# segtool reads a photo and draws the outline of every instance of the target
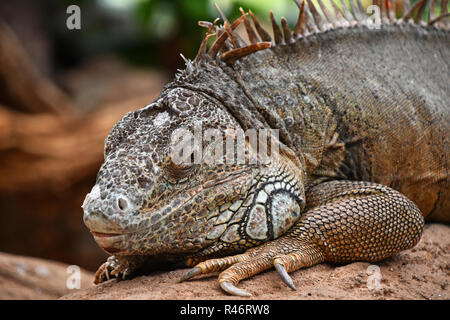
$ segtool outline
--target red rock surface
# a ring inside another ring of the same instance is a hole
[[[67,280],[74,273],[68,273],[67,270],[68,265],[47,260],[0,253],[0,300],[11,299],[56,299],[75,290],[67,288]],[[80,269],[80,288],[83,289],[93,286],[92,282],[93,274]],[[73,282],[69,281],[69,287]]]

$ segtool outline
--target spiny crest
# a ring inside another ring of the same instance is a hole
[[[262,50],[278,45],[289,44],[313,34],[324,32],[339,28],[347,28],[361,25],[372,26],[375,22],[372,16],[367,14],[360,0],[349,0],[350,9],[344,0],[340,0],[341,10],[334,1],[330,0],[331,12],[322,0],[317,0],[321,13],[312,0],[294,0],[299,9],[299,15],[294,30],[290,29],[285,18],[281,18],[281,29],[277,22],[272,11],[269,12],[273,31],[273,39],[269,32],[264,29],[251,10],[247,13],[240,7],[241,16],[231,24],[217,5],[216,7],[224,23],[223,26],[217,26],[218,18],[213,22],[200,21],[199,25],[208,29],[206,35],[201,44],[193,63],[197,64],[204,60],[210,60],[217,57],[225,63],[231,64],[241,58]],[[436,16],[436,0],[420,0],[412,8],[409,0],[373,0],[373,4],[380,9],[380,19],[382,24],[414,23],[432,26],[441,29],[449,29],[449,14],[447,7],[448,0],[440,0],[442,9],[440,15]],[[246,43],[235,30],[243,22],[250,44]],[[186,60],[187,72],[192,76],[195,71],[192,62]],[[394,8],[398,8],[403,4],[402,16],[396,19]],[[214,43],[207,49],[208,38],[216,36]],[[426,6],[430,9],[427,17],[423,19]],[[253,25],[249,22],[248,15],[250,15]]]

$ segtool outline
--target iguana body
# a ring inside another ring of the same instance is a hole
[[[360,21],[351,20],[349,12],[328,14],[328,20],[320,17],[311,2],[307,8],[303,2],[297,26],[292,33],[282,20],[283,33],[273,19],[274,43],[266,50],[269,37],[256,21],[254,30],[245,16],[231,25],[226,20],[224,28],[206,25],[219,37],[207,53],[203,43],[194,62],[187,61],[187,69],[163,90],[159,99],[145,108],[129,114],[114,127],[105,144],[105,161],[99,173],[96,185],[84,203],[85,221],[99,243],[107,252],[116,254],[97,271],[96,281],[101,282],[113,275],[124,277],[153,259],[171,261],[181,260],[194,267],[183,279],[202,273],[225,270],[218,277],[223,289],[233,294],[248,295],[234,286],[241,280],[275,266],[287,284],[294,287],[287,272],[322,262],[378,261],[415,245],[421,237],[424,220],[450,222],[450,66],[450,35],[441,19],[430,20],[430,24],[407,22],[412,14],[405,14],[403,20],[394,20],[386,6],[382,6],[383,22],[379,29],[366,27],[367,17],[354,6],[355,15]],[[230,129],[268,128],[280,130],[280,161],[258,166],[244,164],[199,165],[179,166],[174,164],[170,154],[170,133],[179,128],[193,128],[200,121],[204,128]],[[232,31],[241,21],[245,23],[252,43],[245,50],[241,39]],[[422,1],[411,10],[420,16],[426,1]],[[244,253],[224,258],[219,257],[244,251]],[[263,42],[258,43],[255,28]]]

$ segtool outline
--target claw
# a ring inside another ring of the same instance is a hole
[[[229,282],[225,281],[220,283],[221,288],[225,291],[230,294],[239,296],[248,297],[252,296],[253,295],[244,290],[240,289],[236,287],[232,284]]]
[[[114,276],[116,278],[120,278],[125,279],[126,276],[128,272],[128,268],[123,269],[123,267],[119,266],[117,266],[111,271],[110,276]]]
[[[274,265],[284,283],[290,287],[291,289],[296,290],[296,288],[291,277],[290,277],[285,268],[282,264],[278,263],[275,263]]]
[[[192,278],[197,275],[201,274],[201,269],[197,267],[194,267],[185,273],[181,278],[179,282],[182,282]]]
[[[126,280],[124,279],[128,276],[129,272],[129,269],[128,268],[124,270],[122,274],[122,280]]]

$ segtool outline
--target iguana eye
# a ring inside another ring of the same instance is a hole
[[[179,179],[185,177],[190,173],[194,166],[194,152],[192,152],[189,156],[185,158],[185,160],[179,163],[174,161],[172,158],[169,158],[165,167],[166,170],[169,176],[173,178]]]

